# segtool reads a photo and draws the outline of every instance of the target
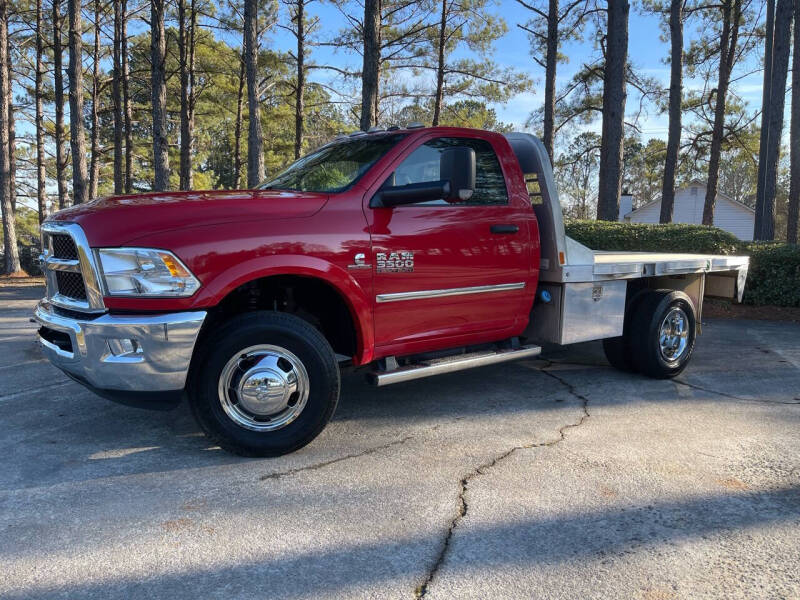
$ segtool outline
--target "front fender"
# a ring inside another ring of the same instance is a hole
[[[363,364],[372,360],[374,335],[372,313],[368,292],[344,269],[330,262],[316,257],[301,255],[274,255],[270,256],[252,258],[219,272],[214,278],[206,281],[194,299],[194,305],[199,308],[217,305],[229,294],[242,285],[255,280],[277,275],[293,275],[321,279],[337,291],[347,305],[356,328],[356,335],[358,342],[358,353],[354,360],[358,364]]]

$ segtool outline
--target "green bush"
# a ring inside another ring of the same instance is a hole
[[[741,243],[741,252],[751,257],[750,265],[743,303],[755,305],[767,305],[800,307],[800,246],[778,243],[763,242],[759,243]]]
[[[683,224],[654,225],[595,221],[568,221],[565,225],[567,235],[592,249],[603,250],[670,252],[748,255],[751,259],[743,303],[755,305],[800,306],[800,246],[776,242],[742,242],[730,233],[713,227]]]
[[[721,254],[736,254],[740,244],[736,236],[718,228],[697,225],[679,224],[658,225],[579,220],[565,222],[566,234],[570,237],[590,248],[598,250],[648,251]]]

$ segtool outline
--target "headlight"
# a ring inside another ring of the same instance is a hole
[[[104,285],[107,294],[111,296],[166,296],[179,297],[190,296],[200,287],[200,283],[175,255],[168,251],[142,248],[106,248],[95,250],[102,268]]]

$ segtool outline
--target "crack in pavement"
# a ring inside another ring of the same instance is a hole
[[[714,394],[723,397],[742,402],[790,405],[800,405],[800,398],[796,398],[792,401],[768,400],[756,398],[747,398],[734,395],[684,381],[678,378],[671,380],[676,383],[694,389]]]
[[[305,471],[318,470],[336,463],[355,458],[366,456],[391,447],[405,443],[414,438],[414,436],[406,436],[406,437],[375,447],[369,448],[363,451],[312,464],[307,466],[294,468],[284,471],[280,471],[261,476],[259,480],[263,481],[273,479],[280,479],[286,477]]]
[[[516,446],[504,452],[499,454],[475,468],[460,480],[461,489],[459,493],[456,514],[451,521],[441,548],[437,558],[423,581],[414,591],[414,598],[418,600],[425,597],[430,586],[444,562],[452,540],[455,530],[468,512],[468,505],[466,498],[469,483],[477,477],[484,474],[499,463],[521,450],[555,446],[565,440],[567,431],[579,427],[591,416],[588,410],[588,397],[578,393],[574,385],[559,376],[546,370],[555,363],[548,361],[546,365],[538,370],[545,375],[554,379],[567,389],[567,392],[581,402],[582,415],[576,422],[567,424],[558,429],[558,438],[547,441]]]

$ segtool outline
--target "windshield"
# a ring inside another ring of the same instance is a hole
[[[296,161],[280,174],[259,186],[259,189],[274,189],[315,192],[340,192],[355,184],[361,176],[403,138],[405,134],[392,134],[377,136],[364,136],[328,145]]]

